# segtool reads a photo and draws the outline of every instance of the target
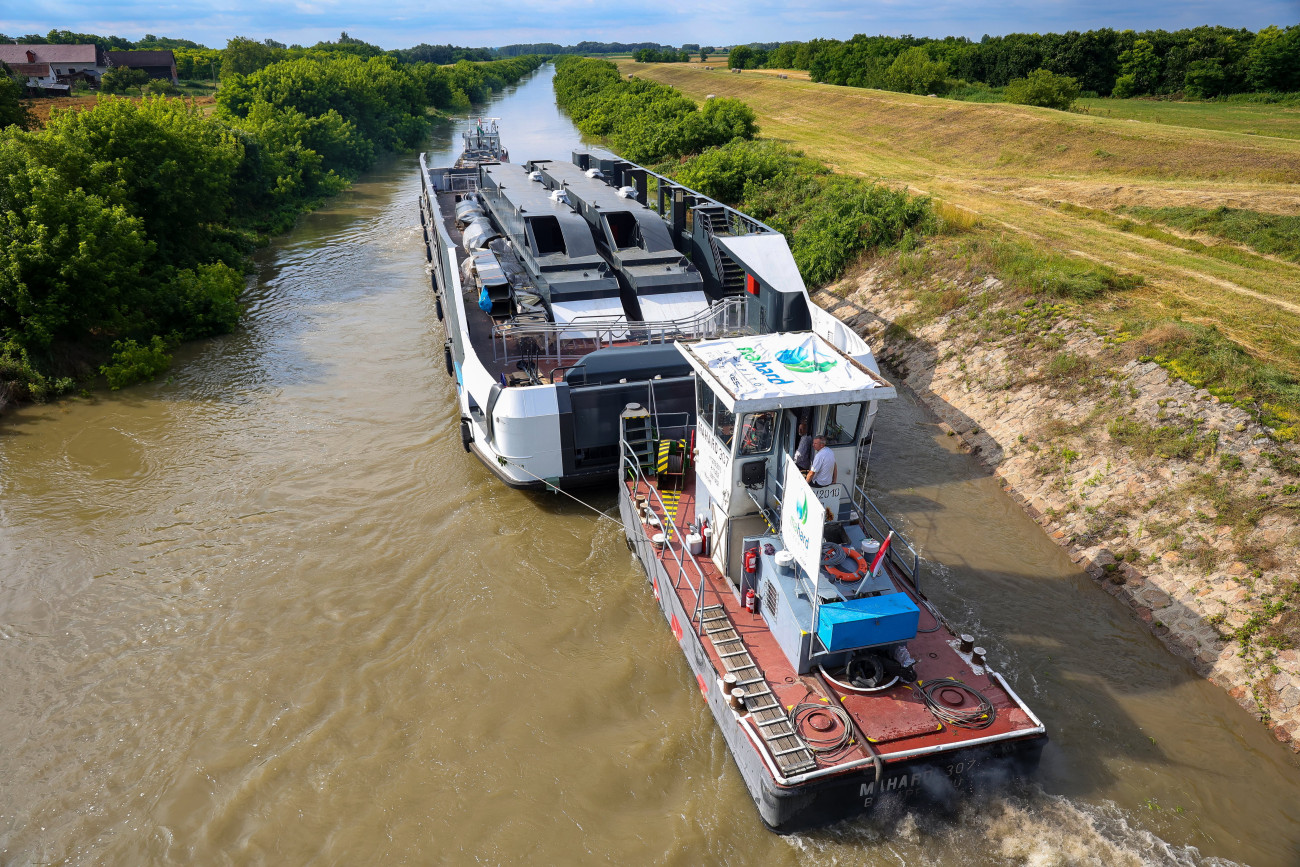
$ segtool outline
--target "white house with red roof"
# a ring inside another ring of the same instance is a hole
[[[0,44],[0,60],[26,78],[29,87],[47,90],[68,90],[75,81],[82,81],[95,84],[109,65],[105,52],[94,44],[70,45],[40,44]]]

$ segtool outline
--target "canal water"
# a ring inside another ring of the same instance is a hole
[[[117,393],[24,409],[0,419],[0,864],[604,863],[1021,865],[1210,864],[1296,865],[1300,843],[1300,772],[1288,753],[1223,694],[1166,653],[1128,613],[1075,568],[906,394],[883,409],[872,461],[872,490],[925,552],[927,590],[961,629],[975,634],[1048,725],[1052,739],[1036,782],[970,800],[955,816],[905,812],[787,839],[766,832],[616,525],[561,497],[508,491],[462,449],[420,242],[415,156],[391,158],[258,256],[244,325],[235,334],[186,348],[165,380]],[[514,158],[564,157],[579,136],[554,106],[547,67],[491,104]],[[431,151],[453,157],[455,126],[437,130]]]

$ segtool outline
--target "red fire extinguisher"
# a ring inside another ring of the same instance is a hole
[[[745,608],[752,614],[756,613],[757,607],[757,596],[752,588],[746,591],[745,598]]]
[[[744,552],[743,563],[743,569],[748,574],[753,574],[756,572],[758,557],[758,548],[750,548]]]

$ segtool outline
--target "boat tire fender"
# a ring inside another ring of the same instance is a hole
[[[473,440],[473,434],[469,419],[462,418],[460,422],[460,430],[463,448],[466,452],[470,452],[470,447]]]
[[[448,376],[454,377],[455,373],[453,360],[450,341],[444,344],[444,357],[445,365]]]
[[[857,581],[868,572],[868,565],[864,555],[853,548],[845,547],[843,552],[856,563],[856,568],[852,573],[829,565],[824,567],[833,580],[841,582]]]
[[[435,309],[438,320],[443,322],[444,318],[444,314],[440,297],[435,296]]]

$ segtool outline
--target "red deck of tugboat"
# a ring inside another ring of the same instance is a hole
[[[920,629],[935,629],[920,633],[906,645],[916,661],[915,670],[920,682],[952,677],[980,691],[996,708],[995,721],[985,729],[967,729],[939,723],[914,687],[899,683],[885,690],[864,694],[841,690],[810,675],[799,676],[767,626],[761,613],[751,613],[739,603],[728,581],[709,557],[694,558],[703,572],[702,582],[690,560],[682,557],[687,575],[679,574],[678,561],[665,547],[658,555],[674,586],[659,588],[659,592],[676,592],[688,613],[696,610],[695,586],[703,586],[704,606],[721,605],[783,708],[828,698],[845,708],[885,762],[904,760],[916,755],[983,742],[1001,736],[1009,739],[1020,733],[1028,735],[1039,726],[985,667],[980,674],[955,649],[956,639],[907,585],[891,574],[896,587],[909,595],[922,611]],[[694,520],[695,502],[693,473],[688,473],[673,522],[667,521],[650,489],[656,480],[627,482],[633,494],[644,494],[665,526],[685,527]],[[867,747],[857,744],[828,760],[824,755],[817,756],[820,769],[859,762],[872,756]],[[726,670],[710,641],[702,642],[714,667],[720,673]],[[966,708],[974,707],[974,699],[967,699]],[[682,624],[684,630],[695,624]]]

